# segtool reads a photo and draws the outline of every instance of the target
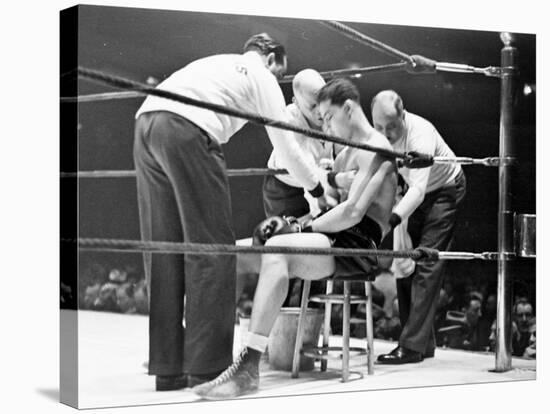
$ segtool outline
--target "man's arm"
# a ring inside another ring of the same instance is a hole
[[[399,203],[394,208],[392,212],[400,218],[395,224],[399,221],[408,217],[415,211],[424,199],[431,170],[431,166],[430,168],[410,169],[405,180],[409,188]],[[437,131],[430,123],[430,127],[423,130],[409,138],[409,146],[408,151],[417,151],[424,154],[435,155],[436,136]]]
[[[360,168],[356,175],[350,190],[348,199],[323,215],[311,223],[312,231],[332,233],[344,230],[353,226],[361,221],[377,194],[378,194],[387,174],[394,168],[393,162],[389,160],[383,159],[377,155],[370,162],[370,158],[365,154],[360,154],[358,159]]]
[[[318,177],[318,167],[306,155],[296,141],[293,132],[276,128],[266,127],[269,138],[273,146],[276,158],[281,161],[291,175],[299,182],[301,186],[307,190],[315,197],[321,196],[324,192],[323,186]],[[258,81],[256,97],[259,113],[266,117],[272,118],[278,120],[289,121],[282,92],[274,76],[267,73],[259,77]]]

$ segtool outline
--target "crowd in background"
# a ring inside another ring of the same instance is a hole
[[[437,346],[474,351],[495,352],[497,299],[495,288],[491,289],[487,283],[475,283],[453,279],[445,282],[441,290],[437,308],[435,327]],[[116,312],[130,314],[148,314],[147,286],[144,277],[131,266],[121,266],[117,268],[110,268],[97,263],[88,263],[83,268],[80,275],[77,295],[80,309]],[[512,354],[519,357],[536,358],[536,317],[532,299],[525,295],[517,295],[514,299],[512,311]],[[375,338],[396,341],[399,337],[401,330],[398,301],[381,288],[373,290],[373,317]],[[359,338],[365,337],[365,305],[352,305],[352,336]],[[238,304],[237,311],[240,316],[248,316],[251,312],[254,289],[253,285],[245,288]],[[331,328],[333,334],[341,334],[342,308],[338,305],[333,305]],[[61,284],[61,306],[71,302],[75,293],[68,286]],[[291,295],[289,306],[299,306],[300,284]],[[361,293],[363,283],[359,283],[351,289]],[[334,288],[336,292],[340,287],[337,282]]]

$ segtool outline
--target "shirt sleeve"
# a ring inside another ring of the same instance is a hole
[[[275,156],[284,168],[299,182],[301,186],[307,190],[313,190],[319,183],[318,170],[313,161],[304,154],[302,149],[295,140],[294,132],[266,126],[267,133],[274,149]],[[258,78],[256,98],[259,113],[263,116],[277,120],[291,122],[287,113],[285,105],[284,97],[275,77],[269,74]]]
[[[394,207],[393,212],[397,214],[403,219],[409,217],[422,202],[424,198],[431,170],[431,167],[427,168],[410,169],[406,177],[406,181],[409,188],[407,192],[398,204]],[[406,151],[414,151],[430,155],[435,155],[436,143],[436,139],[439,134],[433,125],[427,125],[418,131],[408,138],[409,142]]]

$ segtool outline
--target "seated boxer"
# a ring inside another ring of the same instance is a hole
[[[389,220],[395,197],[397,178],[395,162],[371,152],[347,147],[337,155],[334,164],[334,171],[358,170],[349,190],[335,190],[332,195],[338,197],[339,205],[302,226],[295,220],[271,217],[263,221],[255,230],[253,236],[254,243],[272,246],[375,248],[390,229]],[[309,280],[316,280],[330,276],[343,277],[363,274],[370,271],[377,263],[376,257],[342,257],[305,255],[263,254],[259,280],[255,295],[249,329],[243,340],[244,348],[231,366],[215,379],[194,388],[194,392],[203,398],[212,400],[232,398],[257,391],[259,387],[259,363],[262,352],[266,349],[269,335],[287,293],[289,278],[298,277]],[[371,126],[361,108],[358,90],[349,80],[337,79],[325,85],[318,94],[320,109],[326,127],[337,136],[391,150],[388,140]]]

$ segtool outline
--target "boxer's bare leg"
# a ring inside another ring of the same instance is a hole
[[[334,271],[334,260],[333,256],[298,255],[264,254],[262,258],[259,281],[256,290],[249,329],[249,332],[268,337],[286,296],[288,288],[288,281],[290,277],[298,277],[310,280],[317,280],[331,275]],[[266,246],[324,247],[330,247],[330,242],[326,236],[316,233],[295,233],[275,236],[267,241]]]
[[[236,254],[236,275],[237,279],[236,284],[236,302],[238,302],[247,283],[257,283],[258,274],[260,273],[261,259],[261,254],[246,253],[244,254]],[[241,239],[236,241],[237,246],[252,246],[252,238],[248,238],[246,239]]]
[[[295,255],[263,254],[258,285],[256,290],[249,329],[243,341],[244,347],[231,366],[212,381],[199,385],[193,389],[195,393],[203,398],[214,400],[230,398],[255,392],[259,387],[259,367],[261,353],[265,351],[269,335],[286,296],[289,278],[297,276],[305,279],[314,280],[329,276],[334,272],[335,263],[333,256]],[[318,233],[294,233],[274,236],[267,241],[266,245],[271,246],[320,247],[330,247],[330,243],[327,237]]]

